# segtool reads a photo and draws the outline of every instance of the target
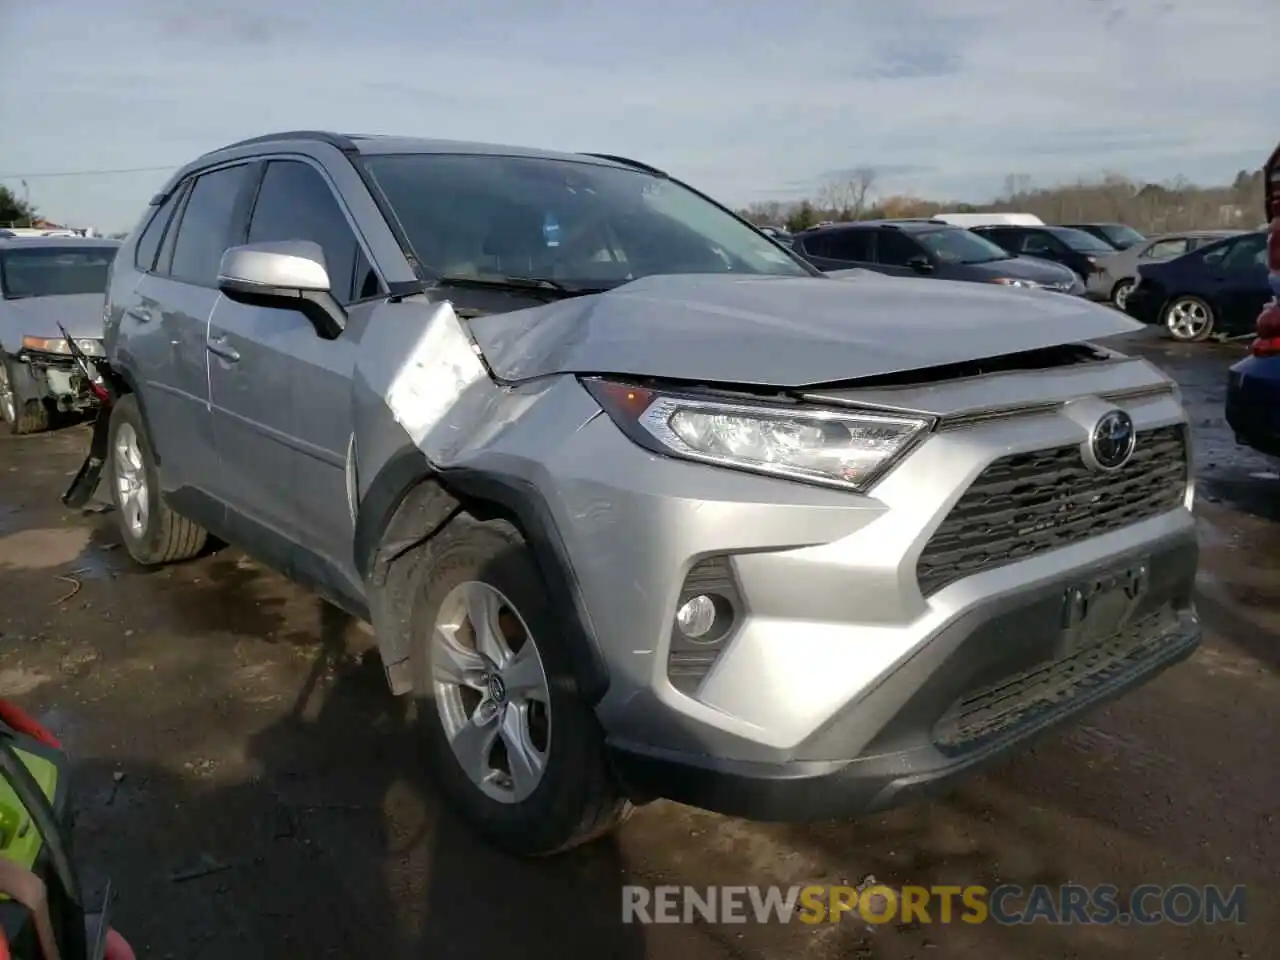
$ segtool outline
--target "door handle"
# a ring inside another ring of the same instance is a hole
[[[233,363],[240,360],[240,355],[238,351],[228,343],[226,337],[215,338],[211,337],[207,341],[206,345],[208,352],[212,353],[229,362]]]
[[[129,307],[124,312],[126,316],[140,323],[149,323],[154,320],[154,316],[150,310],[140,307]]]

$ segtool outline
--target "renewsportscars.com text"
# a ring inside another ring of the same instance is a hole
[[[1213,886],[1143,884],[1124,893],[1115,885],[1039,885],[1027,888],[1016,885],[985,886],[889,886],[877,884],[864,887],[820,885],[796,886],[728,886],[705,888],[673,886],[623,886],[622,891],[622,918],[624,923],[835,923],[847,918],[871,923],[966,924],[994,923],[1008,925],[1042,922],[1055,925],[1151,925],[1163,923],[1185,924],[1245,923],[1246,889],[1240,885],[1227,890]]]

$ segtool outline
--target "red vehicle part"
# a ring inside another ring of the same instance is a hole
[[[1250,346],[1250,352],[1253,356],[1266,357],[1280,356],[1280,147],[1278,147],[1264,167],[1265,207],[1269,223],[1268,250],[1268,266],[1271,288],[1275,295],[1257,319],[1256,336]]]

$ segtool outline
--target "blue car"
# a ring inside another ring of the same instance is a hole
[[[1200,342],[1215,334],[1230,336],[1250,333],[1259,313],[1273,295],[1268,285],[1267,232],[1257,231],[1239,235],[1200,247],[1193,251],[1166,261],[1144,264],[1138,268],[1135,284],[1125,300],[1125,312],[1142,323],[1162,325],[1176,341]]]
[[[1270,222],[1267,246],[1268,285],[1272,298],[1257,319],[1256,336],[1250,347],[1250,355],[1229,370],[1225,415],[1238,443],[1274,456],[1280,456],[1280,147],[1266,167],[1269,184],[1267,212]]]

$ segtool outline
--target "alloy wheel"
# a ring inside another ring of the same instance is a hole
[[[141,538],[146,528],[149,514],[148,494],[146,473],[136,431],[130,423],[125,422],[120,424],[116,433],[113,461],[119,508],[127,526],[134,538]]]
[[[1197,301],[1187,300],[1179,300],[1169,307],[1166,317],[1166,325],[1172,335],[1181,340],[1192,340],[1202,335],[1211,323],[1211,317],[1205,305]]]
[[[442,604],[430,637],[431,669],[436,704],[445,734],[459,763],[471,782],[492,799],[507,804],[523,802],[535,791],[545,772],[551,733],[550,692],[545,669],[528,626],[510,601],[492,585],[470,580],[452,589]]]
[[[1113,297],[1114,305],[1121,311],[1125,310],[1128,297],[1132,289],[1132,284],[1124,283],[1117,287]]]

